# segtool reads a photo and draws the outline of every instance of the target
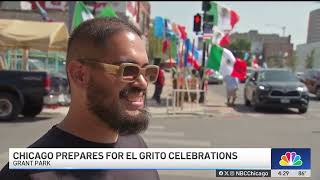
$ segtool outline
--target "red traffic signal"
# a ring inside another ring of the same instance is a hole
[[[196,32],[200,32],[201,30],[201,20],[202,22],[201,18],[202,19],[200,14],[196,14],[194,17],[193,27],[193,31]]]

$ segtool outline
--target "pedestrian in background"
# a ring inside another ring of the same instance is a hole
[[[233,77],[229,75],[228,75],[224,77],[225,85],[226,83],[227,99],[227,105],[230,106],[234,106],[236,98],[237,98],[237,93],[239,82],[238,78]],[[230,102],[231,99],[231,104]]]
[[[190,83],[190,89],[193,90],[197,90],[198,88],[198,75],[197,70],[193,69],[192,68],[192,73]],[[195,102],[195,101],[197,98],[197,92],[191,92],[190,94],[191,98],[191,102]]]
[[[158,66],[160,67],[159,72],[158,78],[156,82],[155,83],[155,89],[154,93],[153,98],[154,99],[156,100],[158,104],[161,104],[161,95],[163,88],[163,87],[165,83],[165,73],[163,67],[165,65],[161,64]]]

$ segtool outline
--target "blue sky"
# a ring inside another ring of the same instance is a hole
[[[247,32],[254,29],[259,31],[259,33],[276,33],[282,36],[282,29],[272,26],[267,26],[267,24],[272,24],[280,26],[286,26],[286,36],[290,34],[291,36],[291,42],[295,45],[305,43],[307,38],[307,32],[309,15],[310,11],[320,8],[320,1],[289,1],[285,2],[275,1],[217,1],[217,4],[228,7],[236,11],[240,15],[240,20],[232,32]],[[193,16],[197,13],[202,12],[201,7],[201,1],[178,2],[178,1],[165,2],[157,1],[150,1],[151,5],[151,17],[160,16],[168,18],[172,21],[186,26],[188,31],[188,37],[195,38],[195,34],[192,32],[193,24]]]

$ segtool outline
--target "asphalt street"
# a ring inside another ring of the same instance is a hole
[[[308,112],[305,114],[300,114],[295,110],[265,110],[258,112],[253,111],[251,107],[244,106],[243,98],[242,85],[238,93],[239,97],[234,108],[228,107],[224,104],[225,98],[225,89],[224,85],[210,85],[207,106],[208,115],[202,116],[197,115],[179,116],[171,116],[166,115],[153,117],[149,128],[146,132],[142,134],[149,147],[157,147],[166,148],[177,147],[230,148],[264,148],[275,147],[280,148],[297,147],[312,148],[312,178],[300,178],[300,179],[320,179],[319,168],[320,156],[319,152],[320,148],[320,101],[312,97],[310,103]],[[10,122],[0,122],[0,166],[2,166],[7,162],[8,148],[13,147],[26,147],[32,143],[54,125],[63,119],[64,113],[57,113],[43,112],[41,115],[33,119],[19,118],[18,120]],[[189,171],[163,170],[159,172],[162,180],[174,180],[185,179],[189,180],[200,179],[231,179],[229,178],[215,178],[215,171]],[[251,180],[262,178],[247,178]]]

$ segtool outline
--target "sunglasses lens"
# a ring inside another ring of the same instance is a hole
[[[125,68],[124,66],[123,73],[123,80],[128,81],[133,81],[138,77],[140,69],[139,71],[139,67],[133,66],[126,66]]]
[[[156,67],[147,67],[145,73],[145,75],[148,81],[151,82],[155,82],[157,80],[158,76],[159,69]]]

